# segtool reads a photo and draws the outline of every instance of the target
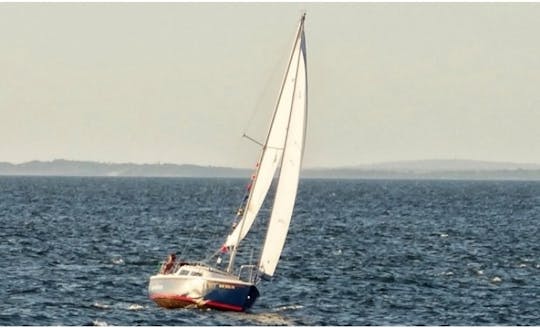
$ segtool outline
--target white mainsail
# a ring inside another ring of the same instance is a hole
[[[296,69],[291,74],[291,82],[295,85],[290,109],[291,113],[288,126],[286,139],[277,188],[268,229],[259,264],[259,272],[269,276],[273,275],[281,254],[285,241],[292,215],[297,191],[304,146],[307,109],[307,82],[305,41],[303,29],[292,59],[297,62]]]
[[[249,231],[262,205],[267,194],[275,174],[277,168],[281,162],[287,136],[287,128],[290,124],[291,110],[293,107],[293,98],[297,89],[296,84],[296,78],[298,70],[300,51],[300,47],[299,36],[304,34],[300,31],[303,27],[303,20],[301,21],[288,67],[274,114],[255,178],[253,182],[247,204],[241,221],[227,238],[225,244],[228,247],[237,247],[238,243],[244,238]]]

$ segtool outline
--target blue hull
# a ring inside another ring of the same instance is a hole
[[[254,285],[248,286],[226,284],[225,286],[221,284],[209,290],[209,292],[203,297],[206,301],[206,306],[209,307],[223,310],[244,311],[252,306],[260,294]]]

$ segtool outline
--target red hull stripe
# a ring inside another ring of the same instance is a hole
[[[150,298],[153,300],[158,299],[169,299],[182,301],[186,301],[195,303],[194,299],[190,297],[186,296],[170,294],[160,293],[154,293],[156,294],[152,294]]]
[[[204,305],[214,308],[224,310],[234,311],[241,312],[243,311],[243,308],[239,306],[231,305],[214,301],[209,301]]]
[[[186,296],[171,294],[159,293],[155,293],[150,296],[151,300],[161,299],[165,299],[182,301],[189,302],[199,305],[193,298]],[[243,308],[239,306],[227,304],[215,301],[210,300],[203,302],[202,307],[209,307],[224,310],[242,312]]]

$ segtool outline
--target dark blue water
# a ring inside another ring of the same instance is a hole
[[[295,214],[275,280],[259,285],[262,295],[249,313],[240,314],[208,310],[168,310],[156,307],[148,298],[146,289],[149,278],[169,251],[174,251],[189,259],[202,259],[223,242],[247,181],[222,179],[180,179],[0,177],[0,325],[378,325],[540,325],[540,182],[396,181],[341,181],[305,180],[301,182]]]

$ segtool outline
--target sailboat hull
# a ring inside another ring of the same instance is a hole
[[[149,296],[157,305],[167,308],[209,308],[221,310],[242,312],[250,308],[254,303],[259,295],[257,288],[253,284],[238,279],[234,276],[223,273],[215,273],[198,267],[189,272],[193,272],[204,273],[200,276],[178,274],[189,270],[180,270],[174,274],[159,274],[151,277],[148,290]]]

